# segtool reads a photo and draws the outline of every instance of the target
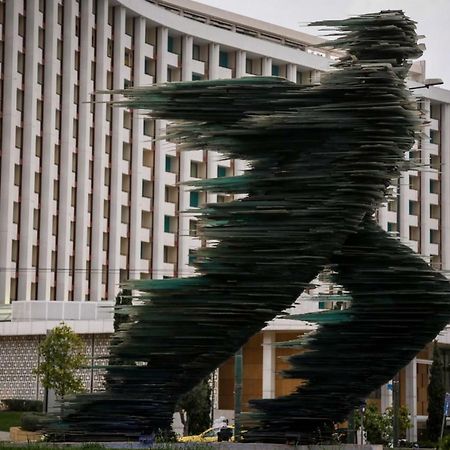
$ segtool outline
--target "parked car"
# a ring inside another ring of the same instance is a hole
[[[225,427],[218,426],[220,427],[216,427],[210,428],[198,435],[183,436],[177,440],[180,442],[218,442],[218,434],[220,430]],[[227,430],[230,430],[231,434],[234,435],[234,426],[226,426]],[[234,436],[231,439],[232,442],[234,440]]]

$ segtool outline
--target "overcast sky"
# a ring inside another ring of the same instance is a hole
[[[324,35],[320,31],[311,27],[305,27],[306,23],[316,20],[344,18],[352,15],[377,11],[384,9],[401,9],[408,15],[417,22],[418,33],[426,36],[423,41],[427,48],[422,59],[426,59],[427,69],[427,78],[441,78],[444,82],[444,88],[450,89],[450,0],[196,0],[202,3],[293,29],[313,34]]]

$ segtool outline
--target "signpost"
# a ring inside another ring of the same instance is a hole
[[[445,395],[443,412],[443,416],[441,428],[440,438],[442,439],[446,422],[446,418],[450,415],[450,393],[446,393]]]

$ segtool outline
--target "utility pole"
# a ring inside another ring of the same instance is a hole
[[[243,360],[243,356],[242,347],[235,353],[234,360],[235,365],[234,376],[234,407],[235,415],[234,430],[235,442],[239,442],[241,435],[241,420],[240,416],[242,411],[242,390]]]
[[[394,448],[397,448],[399,444],[400,427],[399,418],[400,402],[399,379],[399,374],[397,373],[393,379],[393,437],[393,444]]]

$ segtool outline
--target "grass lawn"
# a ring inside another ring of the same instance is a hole
[[[0,431],[9,431],[10,427],[19,426],[20,426],[21,422],[20,418],[22,417],[23,412],[10,411],[0,411]]]

